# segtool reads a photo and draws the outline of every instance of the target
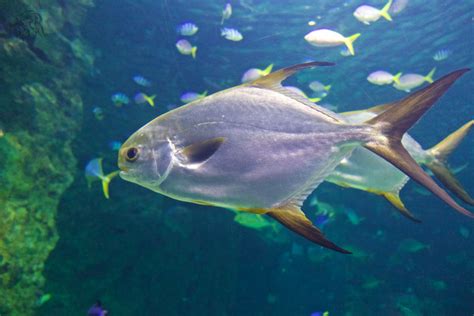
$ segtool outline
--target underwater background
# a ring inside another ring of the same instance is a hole
[[[474,311],[474,222],[460,215],[410,180],[401,193],[404,203],[423,222],[419,225],[401,216],[385,199],[369,193],[324,183],[306,200],[303,209],[312,220],[323,212],[330,217],[322,229],[330,239],[354,253],[346,256],[320,247],[269,221],[263,225],[239,222],[229,210],[178,202],[115,177],[110,184],[110,199],[105,198],[99,181],[88,184],[83,170],[93,158],[102,158],[104,173],[117,170],[116,144],[125,141],[133,132],[157,116],[183,104],[179,96],[188,91],[211,93],[240,84],[242,74],[251,67],[264,68],[273,63],[275,69],[311,60],[336,62],[336,66],[307,70],[287,80],[286,84],[299,87],[310,96],[315,96],[307,85],[315,79],[331,86],[329,93],[320,103],[337,112],[363,109],[403,98],[407,93],[388,86],[376,86],[367,81],[369,73],[381,69],[393,72],[426,74],[436,66],[435,79],[455,69],[474,66],[474,0],[395,0],[407,6],[392,15],[393,22],[382,19],[368,26],[355,19],[352,12],[365,2],[356,0],[231,1],[232,15],[223,25],[241,31],[244,40],[232,42],[221,36],[221,17],[226,1],[198,0],[0,0],[0,315],[85,315],[98,299],[111,315],[324,315],[420,315],[472,315]],[[472,71],[461,78],[409,133],[427,149],[473,118],[474,78]],[[346,56],[342,46],[330,48],[313,47],[304,40],[305,34],[317,28],[329,28],[347,36],[360,32],[362,36],[354,42],[355,56]],[[474,137],[470,134],[448,160],[468,192],[474,193]],[[196,58],[181,54],[174,44],[183,37],[198,47]],[[191,37],[180,36],[176,28],[186,22],[196,23],[200,30]],[[133,102],[137,92],[156,95],[154,107]],[[129,104],[119,105],[110,98],[120,92],[130,99]],[[366,3],[381,9],[386,1],[370,0]],[[150,81],[149,85],[132,80],[136,75]]]

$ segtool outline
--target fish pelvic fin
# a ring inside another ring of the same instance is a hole
[[[197,46],[193,46],[195,47],[192,47],[191,51],[191,55],[194,60],[196,57],[197,50]]]
[[[114,171],[105,176],[104,177],[102,180],[102,185],[103,193],[106,199],[109,199],[109,185],[111,180],[119,174],[119,171]]]
[[[402,74],[402,72],[398,72],[398,73],[394,75],[392,81],[399,85],[400,85],[399,77],[400,78]]]
[[[389,13],[390,8],[392,4],[393,0],[389,0],[386,4],[380,11],[380,15],[386,19],[386,20],[391,21],[392,21],[392,19]]]
[[[424,80],[428,82],[429,83],[433,83],[434,81],[433,82],[433,77],[436,71],[436,67],[434,67],[424,78]]]
[[[417,223],[422,223],[420,222],[422,221],[417,218],[406,208],[404,204],[400,198],[398,193],[387,192],[383,192],[381,195],[397,209],[400,213],[401,214],[411,220]]]
[[[353,46],[354,41],[361,35],[361,33],[357,33],[353,35],[345,38],[344,41],[344,43],[348,49],[351,55],[355,55],[354,49]]]
[[[312,222],[308,219],[298,206],[291,203],[287,205],[271,209],[270,208],[266,214],[278,221],[287,228],[309,240],[322,246],[344,254],[349,254],[352,253],[338,246],[326,238],[319,228],[314,226]]]
[[[439,143],[426,151],[433,159],[425,164],[433,173],[438,180],[450,191],[460,199],[466,203],[474,206],[474,200],[466,191],[461,184],[456,178],[453,172],[449,168],[447,164],[447,160],[449,156],[459,145],[474,124],[474,120],[471,120],[454,132],[449,135]]]
[[[414,125],[425,113],[450,87],[456,80],[470,69],[460,69],[445,76],[435,82],[397,102],[386,111],[367,121],[366,123],[372,125],[378,132],[371,141],[367,142],[364,146],[365,147],[388,161],[403,172],[437,196],[447,204],[459,212],[469,217],[474,218],[473,214],[461,206],[429,177],[410,155],[403,146],[401,142],[402,137],[406,131]]]

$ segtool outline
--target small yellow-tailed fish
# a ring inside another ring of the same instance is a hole
[[[184,55],[191,55],[194,60],[196,58],[197,46],[192,46],[190,42],[189,41],[185,39],[180,39],[182,40],[178,40],[176,44],[176,47],[179,52]]]
[[[305,215],[301,210],[302,203],[340,163],[345,158],[350,156],[353,150],[363,146],[389,161],[456,210],[470,217],[474,215],[461,206],[433,181],[413,159],[401,143],[402,137],[452,84],[468,70],[463,69],[452,72],[425,88],[397,102],[397,106],[391,107],[379,115],[361,124],[348,123],[344,117],[310,102],[306,99],[282,87],[281,81],[300,70],[311,67],[334,65],[326,62],[311,62],[282,69],[249,83],[218,92],[163,114],[136,131],[122,146],[118,155],[118,165],[123,179],[178,200],[197,204],[210,205],[261,214],[267,214],[291,230],[318,244],[342,253],[350,253],[327,239],[324,235]]]
[[[421,75],[412,73],[405,74],[400,77],[398,81],[399,82],[394,82],[393,87],[394,87],[398,90],[401,90],[406,92],[410,92],[411,90],[420,86],[425,82],[429,83],[433,83],[433,76],[437,68],[433,68],[426,76]]]
[[[314,46],[319,47],[330,47],[342,45],[346,45],[346,46],[349,51],[351,55],[355,55],[353,46],[353,42],[362,34],[358,33],[348,37],[345,37],[339,33],[332,30],[326,29],[319,29],[311,32],[305,35],[304,39],[309,43]]]
[[[393,21],[389,13],[393,0],[389,0],[386,4],[382,9],[378,9],[368,5],[364,5],[360,6],[355,10],[353,14],[356,19],[363,23],[367,25],[380,19],[380,17],[384,17],[387,21]]]
[[[110,173],[106,175],[104,174],[102,166],[102,162],[103,158],[96,158],[89,161],[85,168],[85,175],[89,189],[92,182],[99,180],[102,182],[102,187],[104,196],[109,200],[109,184],[112,179],[119,174],[119,171],[115,171]]]
[[[243,83],[244,83],[256,80],[261,77],[268,75],[272,71],[273,67],[273,64],[268,65],[265,69],[251,68],[246,71],[243,75],[241,81]]]
[[[147,94],[140,92],[134,96],[134,100],[136,104],[140,104],[147,103],[151,106],[153,107],[155,104],[154,100],[156,97],[156,95],[148,96]]]

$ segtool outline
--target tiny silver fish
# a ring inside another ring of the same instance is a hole
[[[243,39],[243,35],[237,30],[232,28],[222,28],[221,32],[221,36],[231,41],[240,41]]]

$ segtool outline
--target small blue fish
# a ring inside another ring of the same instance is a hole
[[[240,41],[243,39],[243,35],[237,30],[232,28],[222,28],[221,31],[221,36],[222,36],[228,40],[233,41]]]
[[[102,166],[102,158],[95,158],[88,162],[85,168],[85,175],[89,189],[93,181],[99,180],[102,182],[102,186],[104,195],[108,200],[109,197],[109,184],[112,179],[117,175],[118,175],[119,171],[115,171],[105,175],[104,174]]]
[[[329,222],[330,218],[328,214],[320,214],[318,215],[317,215],[314,221],[314,224],[319,228],[323,228],[323,226],[327,224]]]
[[[230,18],[232,14],[232,7],[230,3],[227,3],[225,6],[224,10],[222,12],[221,26],[223,24],[225,20]]]
[[[155,105],[154,100],[156,96],[156,95],[149,96],[144,93],[140,92],[141,93],[137,93],[134,97],[134,100],[136,104],[140,104],[147,103],[153,106]]]
[[[195,92],[187,92],[183,94],[180,98],[180,99],[183,103],[187,103],[203,98],[207,95],[207,91],[202,92],[204,93],[199,94]]]
[[[104,113],[102,108],[100,107],[94,107],[92,111],[96,119],[100,121],[103,120],[104,116]]]
[[[120,148],[122,144],[121,142],[117,141],[110,141],[108,144],[109,148],[114,151],[118,151]]]
[[[88,311],[88,316],[106,316],[108,313],[108,311],[104,309],[103,309],[102,305],[100,301],[97,301]]]
[[[133,77],[133,81],[139,85],[144,87],[148,87],[151,86],[151,82],[142,76],[141,75],[137,75]]]
[[[120,106],[124,104],[128,104],[130,101],[128,97],[125,94],[121,93],[117,93],[113,95],[112,95],[111,99],[116,106]]]
[[[192,36],[197,33],[199,29],[195,24],[191,22],[188,22],[178,26],[177,30],[180,35],[185,36]]]
[[[441,61],[445,60],[451,55],[451,51],[447,49],[442,49],[438,51],[433,55],[433,59],[436,61]]]
[[[329,312],[327,311],[323,312],[315,312],[311,313],[311,315],[309,316],[329,316]]]

